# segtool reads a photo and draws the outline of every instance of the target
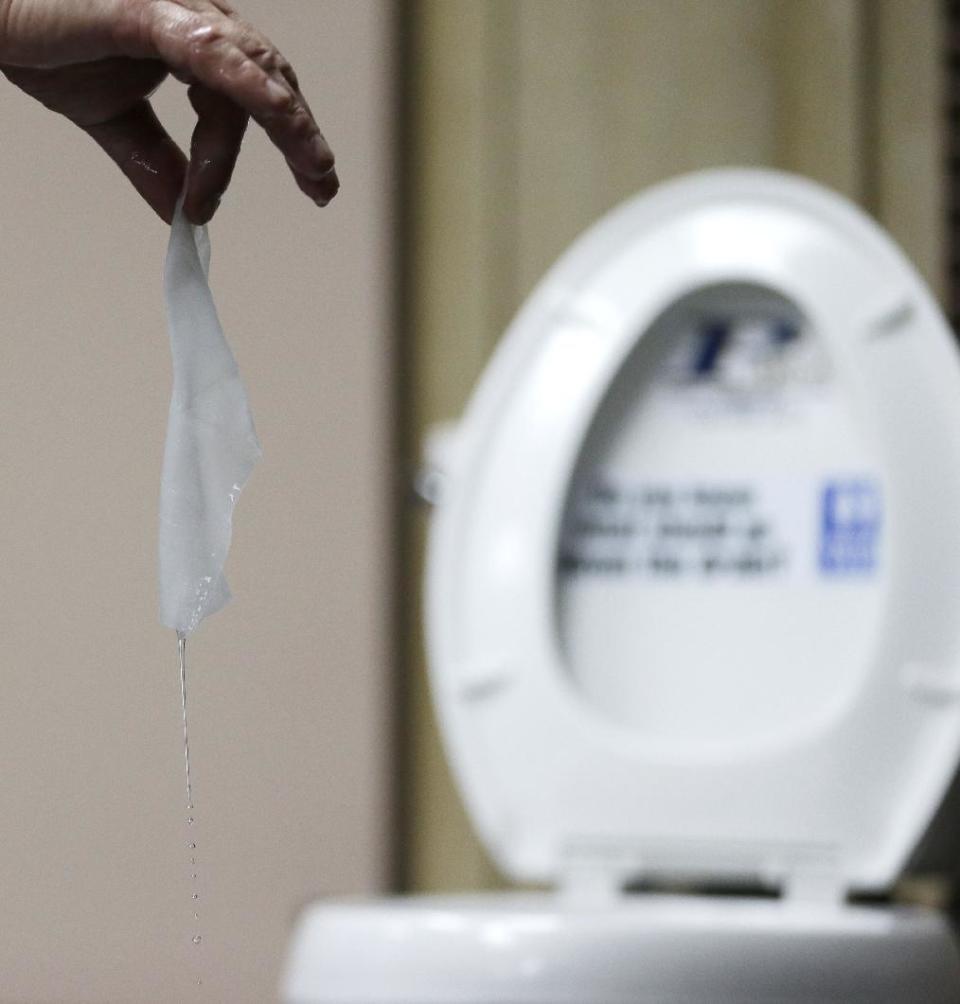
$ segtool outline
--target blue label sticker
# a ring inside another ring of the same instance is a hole
[[[876,570],[882,523],[882,503],[880,489],[876,482],[864,479],[840,479],[827,482],[822,491],[820,558],[820,570],[825,575],[868,574]]]

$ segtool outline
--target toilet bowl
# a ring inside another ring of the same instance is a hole
[[[906,908],[829,907],[776,901],[650,894],[606,904],[562,902],[555,894],[498,894],[453,897],[425,896],[370,902],[318,904],[302,916],[289,963],[286,1000],[297,1002],[472,1004],[511,1002],[518,1004],[674,1004],[858,1002],[874,1004],[954,1004],[958,998],[957,956],[947,927],[934,911]]]
[[[304,911],[293,940],[282,995],[291,1004],[454,1002],[960,1001],[960,957],[945,918],[928,909],[850,904],[850,894],[884,892],[895,882],[943,798],[960,756],[960,370],[949,329],[923,282],[891,240],[854,206],[808,181],[772,172],[734,170],[695,174],[642,194],[597,223],[550,271],[514,320],[460,422],[432,437],[430,481],[438,502],[429,543],[426,618],[432,689],[450,763],[476,830],[505,876],[555,892],[319,903]],[[685,895],[626,890],[672,885]]]

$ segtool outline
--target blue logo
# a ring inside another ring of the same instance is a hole
[[[819,562],[821,572],[828,575],[869,574],[876,570],[882,523],[882,501],[879,487],[875,482],[861,479],[827,481],[822,494],[821,531]]]

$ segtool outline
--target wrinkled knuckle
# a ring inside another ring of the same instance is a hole
[[[182,29],[185,35],[186,41],[192,56],[196,59],[207,59],[214,58],[220,49],[225,38],[223,30],[217,25],[205,17],[195,14],[184,22]]]
[[[290,119],[295,124],[291,127],[295,129],[300,118],[300,110],[296,95],[289,91],[279,89],[270,91],[272,113],[277,116]]]
[[[222,31],[211,25],[204,24],[190,32],[191,42],[198,51],[203,52],[207,52],[215,50],[222,42],[224,37]]]
[[[275,48],[269,45],[262,48],[262,65],[270,71],[275,72],[279,70],[284,60],[280,52]]]
[[[300,105],[291,115],[290,132],[295,140],[305,142],[313,139],[317,132],[317,127],[311,116]]]
[[[279,71],[294,89],[299,89],[299,81],[295,70],[288,60],[281,56],[278,68]]]
[[[272,47],[270,40],[248,21],[241,18],[236,18],[231,21],[236,37],[237,44],[251,54],[256,53],[262,54],[270,51]]]

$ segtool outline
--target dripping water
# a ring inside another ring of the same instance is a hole
[[[177,632],[182,708],[183,738],[186,789],[187,827],[192,828],[195,823],[191,771],[187,703],[186,672],[186,634]],[[193,885],[191,900],[194,907],[193,918],[195,923],[199,922],[198,902],[200,898],[197,886],[198,878],[196,849],[197,845],[191,830],[186,846],[190,852],[191,878]],[[202,935],[196,931],[191,938],[192,943],[198,947],[202,942]],[[202,985],[202,979],[198,977],[196,981],[197,985]]]
[[[185,655],[186,637],[184,633],[177,632],[181,692],[185,771],[187,804],[188,813],[194,809],[193,803],[190,758],[188,724],[186,682],[186,662]],[[188,824],[193,824],[193,817],[188,815]]]

